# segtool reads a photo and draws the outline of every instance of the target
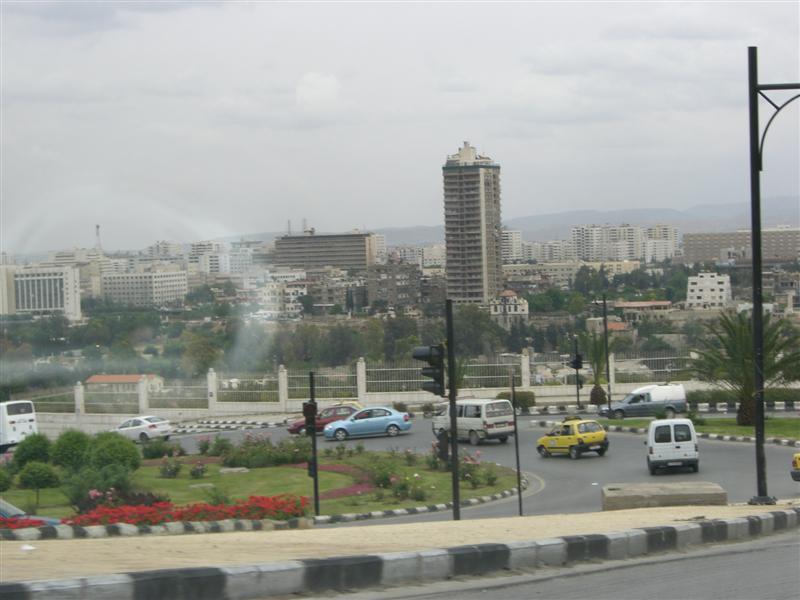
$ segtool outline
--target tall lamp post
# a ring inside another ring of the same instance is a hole
[[[753,315],[754,383],[755,392],[754,399],[756,413],[755,418],[757,495],[750,500],[749,504],[775,504],[775,499],[767,495],[766,464],[764,449],[764,386],[762,262],[761,218],[760,209],[760,172],[763,168],[763,146],[766,134],[773,121],[780,111],[790,103],[800,97],[800,93],[795,95],[781,105],[777,104],[763,92],[769,91],[788,90],[800,90],[800,83],[758,84],[757,47],[748,47],[749,138],[750,154],[752,271],[753,285]],[[775,109],[761,134],[759,117],[759,95]]]
[[[605,362],[607,385],[607,404],[610,416],[612,398],[612,391],[610,371],[609,342],[607,312],[607,298],[605,292],[602,297],[603,317],[604,341]],[[594,300],[592,304],[599,304],[598,300]]]

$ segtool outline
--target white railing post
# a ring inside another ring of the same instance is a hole
[[[147,414],[149,411],[148,392],[147,387],[147,378],[142,374],[137,384],[138,406],[138,410],[139,414]]]
[[[530,361],[529,350],[526,348],[522,350],[521,357],[521,387],[526,388],[530,387],[531,383]]]
[[[288,373],[284,365],[279,365],[278,372],[278,394],[279,404],[282,412],[288,412],[289,390],[288,389]]]
[[[213,368],[209,368],[207,375],[207,407],[210,414],[217,414],[218,410],[218,378],[216,373]]]
[[[85,401],[84,388],[83,384],[79,380],[74,387],[74,410],[76,415],[79,416],[85,414]]]
[[[365,406],[367,403],[367,383],[366,364],[363,357],[360,356],[356,364],[357,390],[357,397],[359,402]]]

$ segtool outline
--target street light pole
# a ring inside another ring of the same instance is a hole
[[[611,414],[612,393],[610,371],[609,345],[607,313],[607,300],[605,292],[602,297],[603,303],[603,316],[604,338],[605,359],[606,367],[607,389],[608,389],[607,400],[609,415]]]
[[[800,90],[800,83],[770,84],[758,84],[757,47],[748,47],[749,141],[750,149],[751,227],[753,295],[752,329],[753,338],[755,425],[756,453],[757,495],[750,500],[750,504],[775,504],[775,499],[767,495],[766,462],[764,450],[764,367],[763,334],[762,249],[760,203],[760,172],[763,167],[763,143],[767,132],[777,114],[787,105],[800,96],[796,95],[778,107],[764,92],[768,90]],[[761,136],[759,120],[759,95],[771,104],[775,110]]]

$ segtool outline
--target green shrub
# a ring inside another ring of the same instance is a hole
[[[186,454],[180,444],[167,442],[162,438],[158,439],[149,441],[142,445],[142,454],[145,459],[161,458],[165,456],[181,456]]]
[[[207,500],[208,504],[216,506],[232,504],[231,498],[221,490],[215,486],[210,487],[212,488],[205,489],[203,493]]]
[[[4,468],[0,468],[0,492],[6,491],[11,488],[12,482],[12,477],[8,470]]]
[[[117,495],[127,496],[131,494],[132,490],[131,472],[124,466],[119,464],[111,464],[98,469],[88,466],[76,472],[68,474],[63,481],[62,490],[75,510],[80,513],[89,510],[102,502],[96,497],[91,497],[90,492],[99,492],[104,495],[112,489]]]
[[[61,434],[53,445],[51,451],[52,462],[57,465],[64,467],[72,471],[77,471],[85,464],[87,453],[92,441],[92,437],[82,431],[74,430],[67,430]]]
[[[531,391],[523,391],[515,390],[515,401],[517,406],[523,414],[529,414],[529,408],[536,405],[535,393]],[[497,394],[496,399],[502,399],[511,400],[511,393],[503,391]]]
[[[355,450],[356,454],[363,454],[365,450],[365,447],[363,443],[359,441],[355,446]],[[330,450],[329,448],[325,448],[326,451]]]
[[[160,477],[170,479],[177,478],[182,468],[181,464],[177,459],[164,457],[159,467],[159,473]]]
[[[217,435],[213,442],[208,450],[208,455],[213,456],[221,456],[233,450],[233,445],[231,441],[227,438]]]
[[[417,464],[418,458],[416,454],[409,448],[407,448],[404,453],[405,462],[407,466],[413,466]]]
[[[16,471],[20,471],[27,463],[32,462],[48,463],[50,459],[51,442],[45,435],[36,433],[29,435],[17,445],[13,457],[12,463],[13,467]]]
[[[193,479],[201,479],[206,475],[207,469],[206,465],[198,462],[193,465],[190,471],[190,477]]]
[[[488,486],[493,486],[497,483],[498,477],[493,466],[488,464],[484,466],[484,467],[482,476]]]
[[[432,416],[435,411],[435,407],[434,403],[430,402],[426,402],[421,405],[421,410],[424,416]]]
[[[408,406],[406,402],[398,401],[394,402],[393,401],[393,405],[394,410],[398,411],[399,412],[408,412]]]
[[[88,464],[97,469],[114,464],[122,466],[133,472],[141,466],[141,455],[135,444],[130,440],[114,432],[100,433],[94,438],[88,452]]]
[[[397,465],[390,459],[378,457],[365,468],[369,476],[371,482],[375,487],[389,489],[392,485],[392,481],[397,470]]]
[[[198,452],[202,455],[206,455],[209,453],[211,446],[211,440],[207,437],[202,437],[198,442]]]
[[[304,437],[294,437],[281,440],[277,445],[273,444],[271,438],[253,435],[248,435],[242,443],[224,454],[222,460],[224,465],[228,467],[240,467],[257,468],[307,462],[311,457],[311,439]]]

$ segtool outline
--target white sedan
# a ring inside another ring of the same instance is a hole
[[[168,420],[158,416],[141,416],[125,421],[117,427],[114,431],[130,439],[144,443],[155,438],[162,438],[166,441],[172,433],[172,428]]]

